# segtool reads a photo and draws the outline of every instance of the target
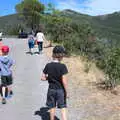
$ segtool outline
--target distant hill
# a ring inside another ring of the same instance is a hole
[[[93,17],[92,25],[98,32],[100,34],[105,37],[111,38],[119,40],[120,38],[120,13],[118,12],[116,12],[111,14],[99,16]]]
[[[109,38],[112,39],[110,38],[114,39],[118,39],[116,40],[120,39],[120,12],[116,12],[111,14],[109,14],[98,16],[93,16],[82,14],[68,9],[63,11],[63,15],[68,17],[72,18],[73,21],[77,23],[89,23],[94,29],[97,33],[99,37]]]
[[[10,28],[15,26],[18,25],[23,24],[24,27],[24,23],[23,22],[18,15],[19,14],[11,14],[13,15],[9,15],[1,17],[0,18],[0,31],[7,33],[8,29],[10,29]]]
[[[92,18],[92,16],[86,14],[82,14],[72,10],[68,9],[64,10],[62,12],[63,17],[64,16],[69,17],[73,19],[73,21],[80,23],[82,23],[86,22],[86,23],[90,22],[90,21]]]
[[[84,14],[79,13],[69,9],[67,9],[62,11],[62,15],[70,18],[75,22],[80,24],[85,23],[89,23],[92,27],[97,33],[99,37],[102,37],[111,39],[115,39],[119,40],[120,38],[120,12],[117,12],[110,14],[98,16],[92,16]],[[24,23],[18,16],[18,14],[15,14],[11,15],[0,17],[0,31],[8,31],[6,30],[12,26],[19,25],[17,24],[22,24],[24,27]]]

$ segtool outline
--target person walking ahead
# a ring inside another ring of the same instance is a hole
[[[28,42],[29,52],[31,55],[34,53],[32,52],[35,44],[34,36],[32,34],[31,32],[28,38]]]
[[[0,70],[1,76],[1,83],[3,87],[2,88],[2,104],[6,104],[5,94],[6,92],[6,88],[8,88],[8,95],[12,95],[13,94],[12,91],[11,86],[13,81],[12,78],[12,71],[10,69],[13,64],[13,60],[8,56],[9,51],[9,47],[7,46],[3,46],[2,49],[2,56],[0,56],[0,68],[1,72]]]
[[[36,35],[36,40],[37,40],[39,55],[40,53],[41,51],[42,53],[43,47],[43,41],[46,40],[44,35],[41,30],[38,30],[37,34]]]
[[[66,65],[59,62],[63,59],[63,58],[65,50],[64,49],[62,46],[55,46],[53,50],[53,56],[52,54],[53,60],[53,61],[47,64],[46,65],[43,71],[43,76],[42,74],[41,80],[48,80],[49,86],[47,96],[47,101],[46,103],[50,110],[50,120],[55,120],[55,111],[56,107],[60,108],[61,110],[62,116],[62,120],[67,120],[66,111],[66,107],[67,107],[66,103],[67,93],[67,80],[66,75],[68,72]]]

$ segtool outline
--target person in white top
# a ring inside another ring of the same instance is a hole
[[[41,30],[39,30],[36,35],[36,40],[37,40],[39,55],[40,53],[41,51],[42,53],[43,47],[43,41],[46,40],[44,35]]]

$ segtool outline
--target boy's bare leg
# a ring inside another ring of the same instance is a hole
[[[2,98],[5,98],[5,91],[6,89],[3,85],[2,90]]]
[[[12,90],[12,85],[9,85],[8,88],[8,93],[9,95]]]
[[[67,120],[67,112],[66,108],[62,108],[61,110],[62,116],[62,120]]]
[[[50,120],[55,120],[55,108],[51,108],[50,111]]]

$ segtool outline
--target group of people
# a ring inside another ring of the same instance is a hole
[[[30,34],[28,37],[28,41],[29,53],[32,54],[33,54],[33,49],[36,44],[38,47],[38,53],[37,51],[38,54],[42,53],[43,47],[43,41],[46,40],[44,35],[41,30],[38,30],[35,36],[34,36],[32,32]]]
[[[64,47],[58,45],[53,48],[52,56],[53,60],[52,62],[46,64],[44,70],[43,68],[43,73],[41,77],[41,80],[48,80],[48,84],[49,84],[47,96],[46,104],[50,110],[50,120],[55,120],[55,113],[56,107],[60,108],[61,110],[62,116],[62,120],[67,120],[67,116],[66,111],[67,104],[66,100],[68,95],[67,94],[67,79],[66,75],[68,72],[68,70],[65,64],[61,63],[62,60],[64,56],[65,52],[65,51]],[[1,84],[1,88],[2,104],[6,104],[6,96],[10,96],[11,95],[13,94],[11,86],[12,84],[12,73],[10,69],[13,64],[13,60],[9,57],[8,58],[9,48],[10,47],[3,45],[0,50],[2,51],[2,55],[0,57],[0,66]],[[40,32],[42,31],[39,31],[36,36],[38,47],[39,52],[41,52],[42,51],[43,39],[45,39],[43,33]],[[32,45],[31,47],[31,42],[30,40],[34,38],[31,36],[29,36],[28,41],[29,47],[32,48],[34,47]],[[6,95],[6,90],[8,94]]]
[[[0,38],[0,71],[1,81],[0,88],[0,92],[2,99],[2,104],[6,104],[6,99],[7,97],[11,97],[13,95],[12,86],[13,81],[11,67],[13,64],[13,60],[9,57],[8,53],[9,55],[9,46],[5,45],[3,45],[2,40],[2,38]]]

